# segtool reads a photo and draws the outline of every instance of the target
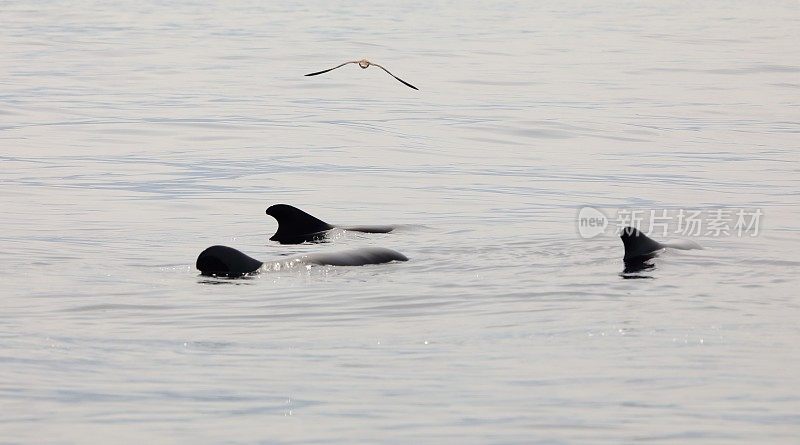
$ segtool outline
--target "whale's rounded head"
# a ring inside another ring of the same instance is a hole
[[[278,228],[276,232],[270,239],[285,244],[293,244],[311,241],[317,241],[325,237],[323,233],[335,227],[299,209],[289,205],[283,204],[275,204],[266,209],[266,214],[276,219],[278,223]]]
[[[200,271],[202,275],[213,276],[229,277],[233,278],[256,272],[260,269],[263,263],[235,249],[225,246],[216,245],[208,248],[201,252],[196,261],[196,268]]]

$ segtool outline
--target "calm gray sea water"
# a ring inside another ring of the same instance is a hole
[[[800,278],[800,158],[800,5],[796,2],[308,2],[145,2],[0,2],[0,401],[0,442],[5,443],[545,443],[797,443],[800,432]],[[577,211],[586,205],[603,209],[762,211],[758,235],[691,234],[706,250],[668,252],[632,278],[622,274],[622,245],[613,232],[583,240],[577,230]],[[197,253],[211,244],[228,244],[260,258],[373,245],[397,249],[412,258],[406,263],[351,268],[315,267],[232,281],[201,278],[193,268]],[[291,203],[333,223],[405,224],[396,234],[344,234],[328,244],[281,246],[266,240],[277,226],[263,211],[274,203]],[[366,56],[421,88],[414,92],[376,68],[347,67],[310,79],[303,74]]]

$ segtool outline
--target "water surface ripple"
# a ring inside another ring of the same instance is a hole
[[[800,267],[798,134],[800,130],[800,10],[796,2],[451,2],[306,2],[81,2],[3,2],[0,6],[0,246],[3,316],[0,320],[0,438],[7,443],[436,443],[455,440],[461,443],[795,443],[800,435],[800,334],[797,271]],[[624,275],[620,240],[611,235],[584,240],[576,232],[576,214],[584,205],[607,209],[762,209],[759,236],[696,236],[703,250],[666,252],[651,269]],[[398,249],[412,261],[359,268],[313,267],[233,281],[200,277],[194,269],[196,254],[211,244],[229,244],[262,259],[368,245]],[[372,235],[345,233],[322,245],[280,246],[267,241],[276,224],[263,211],[274,203],[291,203],[334,223],[404,225],[397,233]],[[365,56],[421,88],[411,91],[377,69],[345,68],[309,79],[302,74]]]

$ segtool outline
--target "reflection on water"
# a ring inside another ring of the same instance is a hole
[[[646,272],[655,269],[655,265],[652,260],[656,256],[654,255],[647,257],[640,257],[624,261],[624,268],[620,276],[627,279],[636,278],[653,278],[652,276],[640,274],[642,272]]]
[[[0,430],[5,441],[39,443],[45,436],[65,442],[200,442],[408,442],[441,437],[470,442],[615,443],[641,441],[712,443],[791,443],[800,433],[797,339],[798,196],[797,155],[800,15],[795,3],[608,4],[577,1],[511,4],[503,2],[279,5],[244,2],[163,4],[79,2],[3,2],[0,32],[0,248],[3,315],[0,319]],[[584,208],[760,208],[765,218],[758,237],[697,237],[706,250],[666,254],[621,272],[622,243],[611,235],[581,240],[576,229],[577,209]],[[364,267],[318,267],[273,271],[240,281],[200,278],[193,264],[202,248],[225,244],[265,259],[373,245],[397,249],[411,261]],[[336,224],[393,224],[411,228],[384,234],[339,233],[326,243],[282,246],[268,240],[277,227],[263,211],[276,202],[293,204]],[[303,77],[315,68],[363,57],[380,62],[421,89],[415,92],[378,70],[340,69],[329,76]]]

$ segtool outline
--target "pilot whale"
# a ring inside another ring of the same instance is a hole
[[[668,248],[683,250],[703,249],[700,245],[693,241],[687,240],[683,240],[668,242],[658,242],[648,237],[635,228],[630,226],[624,228],[621,232],[620,237],[623,243],[625,252],[623,259],[626,261],[640,259],[648,259],[653,257],[662,251]]]
[[[624,246],[624,255],[623,259],[626,273],[652,268],[653,266],[646,263],[648,260],[653,258],[668,248],[673,249],[684,250],[703,249],[700,245],[693,241],[689,240],[680,240],[668,242],[658,242],[641,233],[638,229],[628,226],[621,230],[620,237]]]
[[[266,214],[276,219],[278,223],[278,228],[275,234],[269,239],[284,244],[297,244],[324,240],[330,231],[336,228],[365,233],[388,233],[396,229],[396,226],[386,225],[358,226],[340,226],[329,224],[295,207],[285,204],[275,204],[266,209]]]
[[[340,251],[305,254],[289,257],[279,260],[264,262],[255,259],[236,249],[226,246],[216,245],[208,248],[201,252],[196,261],[196,267],[202,275],[234,278],[267,270],[280,270],[305,265],[360,266],[370,264],[378,264],[396,261],[406,261],[409,259],[404,255],[391,249],[376,247],[365,247]]]

